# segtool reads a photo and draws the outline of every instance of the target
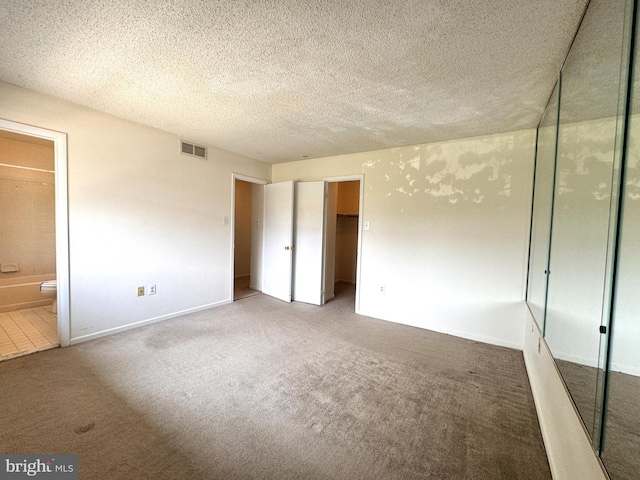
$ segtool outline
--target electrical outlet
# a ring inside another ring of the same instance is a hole
[[[145,291],[144,286],[139,286],[137,290],[137,295],[139,296],[143,296],[145,295]]]
[[[156,293],[156,285],[155,283],[153,284],[148,285],[148,294],[151,295],[155,295]]]
[[[382,285],[379,290],[381,294],[384,294],[385,292],[385,287],[386,286]]]

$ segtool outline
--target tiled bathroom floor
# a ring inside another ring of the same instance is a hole
[[[51,307],[39,307],[30,309],[0,313],[0,361],[28,353],[55,347],[58,345],[57,316],[51,312]]]

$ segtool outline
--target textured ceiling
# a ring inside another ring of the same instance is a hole
[[[535,127],[540,119],[557,74],[584,9],[587,0],[307,0],[181,0],[133,2],[129,0],[0,0],[0,80],[48,94],[179,135],[189,140],[218,147],[272,163],[474,136]]]

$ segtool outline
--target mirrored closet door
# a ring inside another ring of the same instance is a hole
[[[527,298],[528,307],[540,328],[596,452],[601,455],[606,468],[613,479],[640,478],[640,407],[640,329],[640,229],[640,167],[640,120],[634,116],[640,114],[640,90],[630,87],[631,81],[635,47],[636,0],[591,0],[538,129],[538,133]]]

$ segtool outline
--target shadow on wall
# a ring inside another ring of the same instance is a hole
[[[616,117],[598,120],[582,122],[573,124],[564,124],[560,126],[557,179],[557,194],[561,196],[567,207],[581,209],[590,212],[592,208],[603,209],[608,213],[611,194],[612,167],[614,163],[614,152],[616,136]]]
[[[627,168],[625,173],[626,179],[626,185],[625,183],[626,192],[625,201],[630,200],[636,201],[640,199],[640,146],[639,144],[640,136],[637,132],[640,124],[640,115],[634,115],[630,120],[633,132],[630,136],[627,161]]]
[[[382,182],[390,184],[385,196],[394,198],[420,196],[442,205],[498,203],[511,196],[513,169],[518,167],[515,159],[523,152],[516,136],[508,135],[482,138],[450,144],[430,144],[401,149],[391,149],[391,158],[379,158],[365,163],[364,168],[378,173]],[[583,205],[585,201],[591,202],[608,211],[611,186],[610,170],[613,148],[610,131],[615,125],[615,118],[562,126],[561,132],[563,151],[559,152],[562,159],[562,168],[558,172],[558,194],[566,198],[569,203]],[[630,158],[626,189],[631,189],[629,199],[640,199],[640,177],[637,173],[638,158]]]
[[[386,197],[407,196],[405,197],[424,196],[439,204],[465,204],[474,205],[497,202],[511,195],[513,165],[516,139],[512,136],[486,137],[472,142],[462,142],[445,145],[436,144],[412,147],[413,153],[407,149],[407,153],[395,149],[395,158],[389,162],[381,158],[365,164],[365,168],[380,172],[383,181],[393,184],[387,191]]]

